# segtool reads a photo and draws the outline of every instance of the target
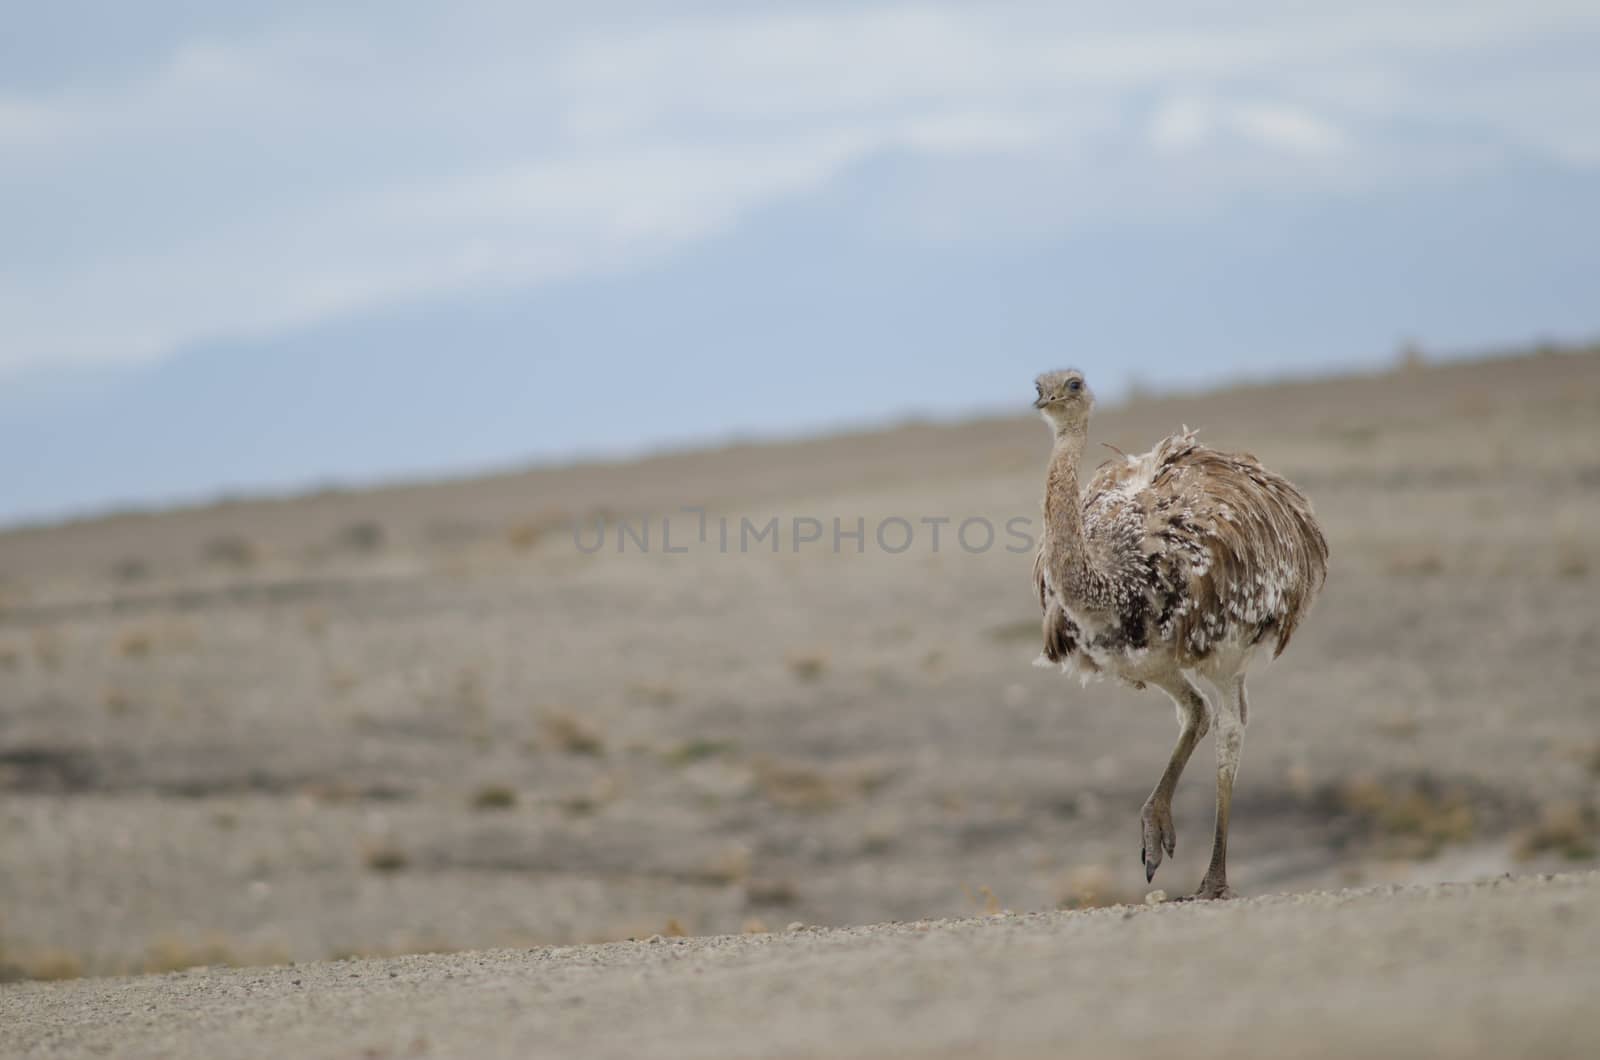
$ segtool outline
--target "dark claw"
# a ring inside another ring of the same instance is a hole
[[[1146,868],[1147,884],[1153,882],[1153,877],[1156,871],[1155,867],[1147,863]]]

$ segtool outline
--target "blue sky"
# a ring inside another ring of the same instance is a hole
[[[675,3],[242,4],[153,1],[13,5],[0,44],[0,447],[36,455],[0,480],[0,521],[307,483],[453,471],[918,413],[951,414],[1025,400],[1036,369],[1080,363],[1112,393],[1133,378],[1169,386],[1381,360],[1405,337],[1448,350],[1600,331],[1591,278],[1600,274],[1600,9],[1591,3],[1145,3],[1128,12],[1068,4]]]

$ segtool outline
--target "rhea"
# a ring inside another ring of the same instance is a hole
[[[1101,465],[1083,491],[1078,480],[1094,398],[1081,372],[1067,369],[1038,376],[1036,405],[1054,433],[1044,499],[1044,526],[1034,566],[1035,587],[1043,613],[1043,652],[1036,664],[1057,667],[1086,681],[1103,676],[1137,687],[1159,687],[1175,702],[1180,733],[1169,762],[1141,811],[1141,858],[1148,883],[1176,844],[1170,800],[1198,741],[1216,728],[1216,817],[1210,864],[1194,898],[1232,898],[1226,875],[1230,805],[1248,717],[1245,673],[1264,647],[1281,655],[1326,580],[1328,545],[1304,493],[1249,454],[1220,452],[1199,444],[1187,427],[1138,457],[1122,455]],[[1215,692],[1215,708],[1196,685],[1202,678]]]

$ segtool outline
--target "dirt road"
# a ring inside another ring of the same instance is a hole
[[[1382,1055],[1478,1057],[1593,1057],[1600,1049],[1600,1011],[1592,997],[1600,966],[1600,873],[1406,889],[1387,888],[1252,899],[1209,905],[1173,904],[774,933],[310,964],[0,987],[0,1052],[9,1057],[120,1056],[130,1058],[634,1057],[1027,1058],[1127,1055],[1245,1058]]]

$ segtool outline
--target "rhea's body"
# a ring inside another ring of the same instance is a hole
[[[1046,481],[1044,530],[1034,565],[1034,583],[1043,615],[1043,651],[1039,661],[1084,678],[1108,676],[1142,688],[1152,684],[1169,693],[1179,709],[1180,740],[1142,815],[1143,859],[1149,879],[1176,842],[1169,809],[1173,789],[1196,743],[1217,721],[1218,775],[1217,827],[1211,866],[1198,896],[1227,896],[1225,857],[1229,806],[1247,715],[1244,677],[1255,652],[1269,644],[1275,656],[1285,649],[1326,578],[1328,548],[1305,495],[1247,454],[1223,453],[1201,445],[1187,429],[1163,440],[1149,453],[1107,461],[1081,490],[1078,477],[1093,400],[1080,372],[1064,371],[1039,377],[1037,406],[1053,429],[1054,443]],[[1215,687],[1219,708],[1214,709],[1194,684],[1197,675]]]

